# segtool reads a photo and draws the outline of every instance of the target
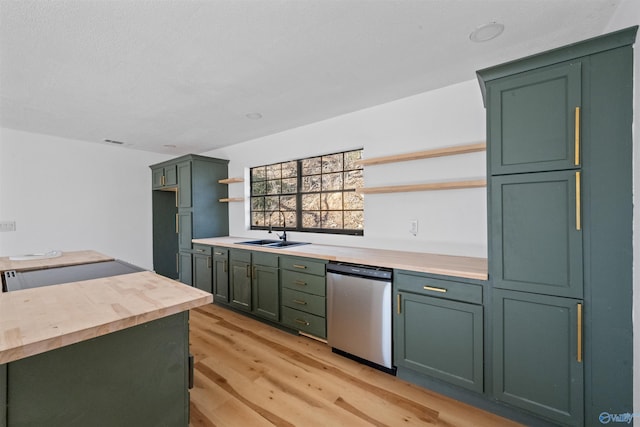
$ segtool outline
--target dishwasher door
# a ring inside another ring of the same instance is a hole
[[[328,328],[327,333],[328,343],[331,347],[392,370],[392,358],[391,281],[379,280],[336,273],[327,273],[327,318]]]

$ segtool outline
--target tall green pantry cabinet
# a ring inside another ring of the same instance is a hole
[[[492,298],[491,386],[494,398],[553,422],[568,425],[600,425],[600,413],[620,414],[633,412],[632,305],[632,177],[633,45],[637,31],[635,27],[478,72],[487,111],[487,139],[489,232],[489,268]]]
[[[153,262],[156,273],[178,280],[189,285],[193,285],[194,273],[200,276],[203,265],[209,272],[212,262],[192,244],[192,239],[228,235],[228,210],[226,205],[218,200],[227,197],[227,186],[219,183],[219,180],[227,178],[228,170],[228,160],[219,159],[190,154],[151,166],[152,174],[153,242]]]

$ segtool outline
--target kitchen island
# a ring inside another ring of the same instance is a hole
[[[212,302],[212,295],[147,271],[10,292],[0,293],[0,426],[46,425],[51,426],[103,426],[125,425],[148,426],[187,426],[189,369],[188,338],[188,309]],[[39,266],[31,265],[37,261],[24,261],[24,269],[44,268],[85,263],[87,258],[72,253],[50,260],[38,260]],[[1,268],[20,268],[20,263],[0,257]],[[98,257],[88,262],[101,262],[112,258]],[[94,253],[85,254],[92,258]]]

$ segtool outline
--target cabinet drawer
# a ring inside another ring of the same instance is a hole
[[[326,322],[325,318],[287,307],[282,307],[282,322],[286,325],[294,329],[316,336],[323,338],[326,338]]]
[[[325,317],[326,313],[326,303],[325,297],[306,293],[286,288],[282,288],[282,305],[319,316]]]
[[[289,257],[285,256],[280,259],[280,264],[281,268],[294,271],[298,271],[310,274],[319,275],[324,276],[326,271],[326,262],[321,261],[307,258]]]
[[[278,267],[278,256],[270,253],[260,252],[257,251],[252,253],[253,260],[253,264],[266,266],[273,267]]]
[[[212,255],[212,247],[207,245],[197,244],[193,244],[193,251],[198,254],[208,255]]]
[[[326,296],[326,281],[325,277],[318,276],[286,270],[281,270],[282,288],[288,288],[316,295],[322,296]]]
[[[241,250],[232,249],[228,252],[230,252],[230,260],[233,261],[239,261],[249,263],[251,262],[251,251]]]
[[[397,291],[401,291],[412,292],[441,298],[469,302],[477,304],[482,304],[482,286],[474,284],[437,279],[422,275],[418,273],[414,274],[406,272],[395,272],[394,286]]]

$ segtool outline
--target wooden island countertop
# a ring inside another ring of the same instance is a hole
[[[9,292],[0,293],[0,365],[145,323],[185,311],[212,302],[211,294],[148,271]],[[61,257],[42,261],[50,261],[39,269],[65,265]],[[97,253],[88,254],[91,259]],[[20,261],[25,264],[35,261]]]
[[[271,248],[252,245],[243,245],[238,243],[240,242],[258,239],[234,237],[218,237],[214,238],[193,239],[193,243],[275,253],[279,254],[324,259],[330,261],[338,261],[421,272],[449,276],[481,280],[488,280],[488,263],[486,258],[447,255],[402,251],[316,244],[308,244],[284,248]]]

